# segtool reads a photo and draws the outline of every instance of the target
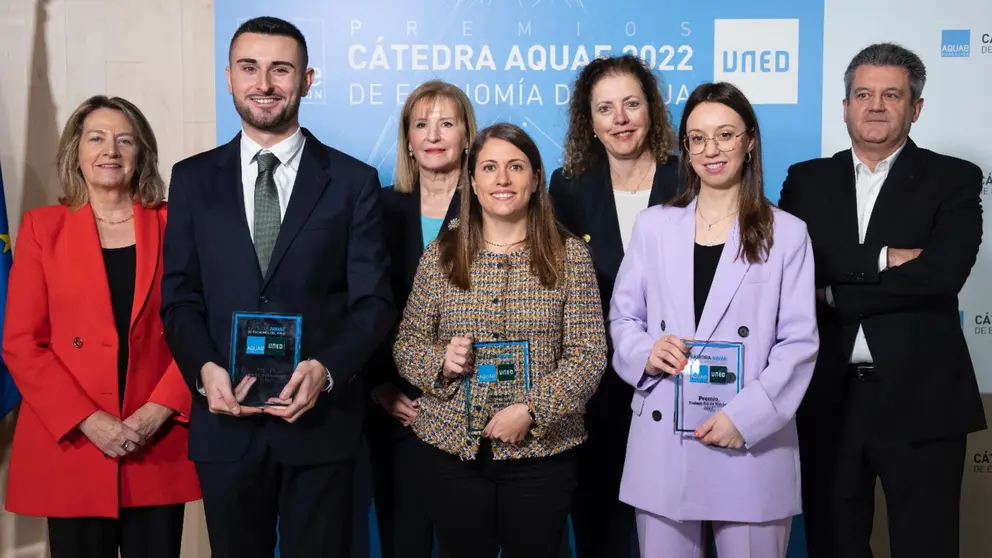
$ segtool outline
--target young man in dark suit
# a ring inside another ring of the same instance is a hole
[[[853,149],[790,167],[781,195],[780,207],[806,221],[815,253],[819,327],[821,339],[817,370],[798,414],[804,507],[810,558],[869,558],[876,478],[880,478],[885,492],[892,554],[896,557],[958,556],[959,507],[967,434],[987,427],[974,370],[959,321],[958,296],[975,263],[982,237],[981,170],[968,162],[920,148],[908,136],[923,107],[924,64],[916,54],[894,44],[875,44],[856,54],[845,74],[844,115]]]
[[[357,376],[376,347],[384,340],[395,317],[379,208],[380,182],[373,168],[323,144],[298,123],[299,104],[313,81],[304,38],[293,24],[265,16],[243,23],[231,41],[228,86],[242,120],[242,131],[228,144],[179,162],[173,170],[164,253],[162,313],[166,339],[194,396],[190,421],[189,457],[197,463],[213,557],[272,557],[278,520],[282,558],[350,555],[355,459],[361,432],[364,399]],[[302,314],[301,360],[279,397],[292,400],[287,406],[259,408],[238,404],[252,383],[232,385],[229,368],[233,312]]]

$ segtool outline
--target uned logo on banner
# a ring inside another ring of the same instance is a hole
[[[714,24],[714,81],[727,81],[739,87],[753,104],[798,104],[799,74],[799,19],[715,19]]]

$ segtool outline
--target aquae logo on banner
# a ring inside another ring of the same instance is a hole
[[[941,57],[947,57],[954,58],[970,56],[970,29],[956,29],[950,30],[946,29],[942,30],[941,51]]]
[[[733,83],[741,89],[753,104],[798,104],[799,82],[799,19],[715,19],[714,24],[714,81],[725,81]]]

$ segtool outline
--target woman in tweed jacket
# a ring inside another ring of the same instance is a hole
[[[507,557],[557,556],[576,482],[574,448],[586,439],[582,414],[604,371],[606,354],[605,329],[594,270],[585,243],[564,233],[557,225],[545,184],[545,174],[536,144],[522,129],[510,124],[497,124],[480,132],[470,149],[467,165],[471,184],[462,191],[459,221],[430,244],[421,259],[393,350],[400,375],[422,390],[421,409],[412,426],[421,442],[429,513],[435,526],[441,557],[496,556],[499,548]],[[481,434],[470,433],[467,423],[466,387],[485,390],[475,376],[473,342],[528,340],[530,387],[527,393],[489,418]]]

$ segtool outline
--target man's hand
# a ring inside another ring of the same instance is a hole
[[[145,445],[171,416],[176,412],[158,403],[148,402],[123,421],[124,424],[138,433],[140,437],[139,445]]]
[[[299,364],[278,398],[271,399],[268,403],[276,403],[286,405],[285,407],[264,407],[264,413],[280,417],[291,424],[316,404],[319,395],[326,385],[327,381],[326,368],[316,360],[303,360]]]
[[[889,247],[887,250],[887,265],[889,269],[902,265],[919,257],[922,251],[921,249],[902,249]]]
[[[373,391],[373,397],[383,408],[389,415],[397,420],[404,426],[409,426],[417,417],[419,410],[419,401],[414,401],[409,398],[403,393],[393,384],[389,382],[385,382],[376,387]]]
[[[207,362],[201,369],[200,377],[208,402],[208,407],[211,413],[235,416],[242,416],[258,414],[262,412],[259,408],[240,405],[255,381],[255,377],[245,377],[233,392],[228,371],[212,362]]]
[[[123,457],[138,449],[142,440],[141,435],[129,426],[115,417],[101,410],[95,412],[81,422],[77,428],[81,432],[108,457],[115,458]]]

